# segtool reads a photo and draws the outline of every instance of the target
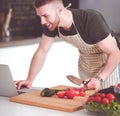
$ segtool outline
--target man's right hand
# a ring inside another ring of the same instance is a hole
[[[21,89],[22,87],[26,88],[30,88],[32,84],[30,81],[26,80],[21,80],[17,81],[14,81],[17,89]]]

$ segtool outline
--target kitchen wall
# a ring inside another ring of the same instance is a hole
[[[109,25],[115,32],[119,32],[120,34],[120,0],[80,0],[80,8],[86,9],[87,8],[95,9],[101,12],[107,21]]]

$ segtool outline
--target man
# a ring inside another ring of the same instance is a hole
[[[25,87],[30,88],[35,78],[41,69],[45,61],[48,52],[54,41],[55,36],[57,35],[65,41],[69,43],[78,48],[79,52],[80,52],[80,56],[78,64],[78,69],[80,76],[81,80],[90,80],[90,82],[86,85],[89,87],[95,87],[96,89],[105,88],[115,84],[116,81],[119,81],[118,73],[118,69],[117,67],[120,62],[120,52],[118,48],[117,43],[114,37],[112,37],[111,32],[108,26],[103,17],[99,12],[92,10],[73,9],[69,9],[65,8],[62,2],[62,0],[35,0],[34,4],[35,6],[37,15],[41,18],[41,23],[43,26],[43,32],[41,41],[38,48],[35,53],[32,59],[27,79],[25,80],[15,82],[19,89],[22,85],[27,86]]]

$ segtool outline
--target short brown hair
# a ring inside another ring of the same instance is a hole
[[[37,8],[38,8],[48,3],[53,2],[58,2],[58,1],[62,3],[62,0],[34,0],[34,7]]]

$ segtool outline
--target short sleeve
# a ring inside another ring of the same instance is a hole
[[[109,34],[110,32],[111,34],[111,31],[103,16],[99,14],[100,15],[97,15],[93,16],[91,20],[88,25],[87,32],[88,35],[86,36],[90,39],[88,40],[91,40],[90,44],[92,41],[92,44],[94,44],[106,38]]]

